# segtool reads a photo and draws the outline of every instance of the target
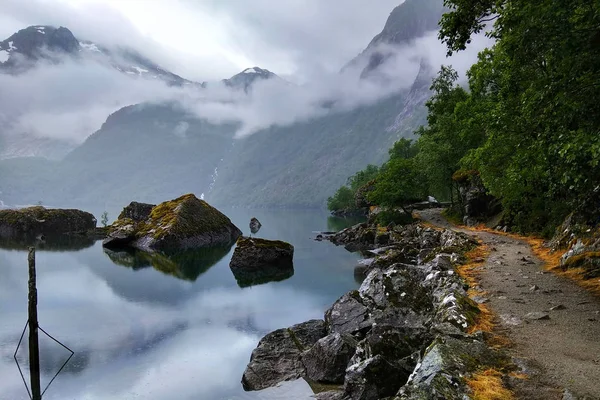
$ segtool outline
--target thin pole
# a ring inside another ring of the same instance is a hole
[[[40,369],[39,354],[38,331],[37,304],[36,272],[35,261],[35,248],[30,246],[28,256],[29,276],[28,289],[29,287],[28,302],[28,314],[29,336],[29,353],[30,375],[30,379],[32,400],[41,400]]]

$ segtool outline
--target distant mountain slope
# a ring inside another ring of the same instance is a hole
[[[0,42],[0,72],[9,73],[24,73],[30,68],[35,67],[40,60],[61,63],[68,58],[85,61],[95,61],[112,67],[118,71],[131,76],[139,76],[152,79],[159,79],[174,85],[194,84],[201,85],[185,79],[161,68],[155,63],[131,49],[126,47],[109,48],[100,44],[85,40],[78,40],[68,28],[36,25],[22,29]]]
[[[68,28],[36,25],[22,29],[0,42],[0,73],[17,75],[25,78],[31,69],[37,67],[44,68],[45,63],[56,65],[70,61],[77,62],[96,63],[117,71],[133,79],[158,80],[172,86],[188,85],[200,88],[206,84],[187,80],[162,68],[152,61],[129,48],[123,47],[110,48],[85,40],[78,40]],[[7,135],[2,128],[11,124],[11,115],[3,115],[0,109],[0,121],[3,125],[0,129],[0,159],[19,157],[41,156],[51,159],[60,159],[75,147],[74,143],[66,140],[42,138],[25,131]]]
[[[420,125],[426,122],[424,104],[429,96],[429,87],[434,71],[422,60],[418,75],[411,87],[369,106],[365,106],[346,112],[336,113],[286,127],[273,127],[237,141],[233,150],[222,168],[213,190],[208,196],[209,201],[234,205],[269,206],[303,206],[307,207],[324,206],[327,198],[353,174],[370,163],[381,164],[387,157],[387,151],[395,141],[402,137],[413,137],[413,131]],[[409,43],[438,28],[438,22],[444,11],[442,0],[408,0],[392,11],[382,32],[373,39],[366,50],[351,62],[348,67],[367,64],[361,75],[364,80],[386,62],[391,55],[379,53],[379,44],[400,45]]]
[[[389,148],[399,137],[412,137],[415,128],[426,121],[424,103],[428,96],[433,69],[422,60],[418,76],[411,85],[372,104],[345,111],[334,111],[333,106],[327,115],[284,126],[273,126],[241,139],[233,139],[238,128],[235,124],[216,125],[200,120],[174,105],[141,105],[124,108],[110,116],[102,127],[62,161],[49,167],[40,180],[23,187],[13,186],[8,194],[0,175],[0,200],[25,199],[29,202],[40,200],[46,203],[78,205],[112,203],[126,204],[132,200],[156,202],[188,192],[205,193],[207,200],[217,205],[264,207],[282,206],[323,207],[326,200],[348,177],[368,164],[385,162]],[[383,31],[372,42],[386,41],[391,44],[409,43],[436,29],[443,10],[442,0],[408,0],[392,12]],[[233,86],[248,93],[258,79],[278,79],[269,71],[254,66],[222,82],[227,86]],[[371,66],[367,73],[377,73],[377,69],[387,65],[385,57],[376,66],[369,59],[379,47],[371,45],[353,62]],[[422,1],[436,5],[431,7],[418,6]],[[0,174],[5,164],[0,161]]]

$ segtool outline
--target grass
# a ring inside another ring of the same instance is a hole
[[[494,369],[489,369],[482,371],[475,374],[465,381],[472,392],[472,400],[514,400],[515,398],[512,392],[505,387],[502,380],[503,373]]]
[[[488,293],[484,291],[476,289],[478,286],[478,278],[480,269],[484,264],[490,252],[488,246],[479,241],[477,246],[465,254],[467,262],[457,267],[457,272],[469,285],[468,295],[472,299],[477,296],[484,296]],[[492,332],[494,328],[496,317],[485,304],[477,304],[480,312],[475,319],[475,323],[470,326],[468,330],[470,334],[477,331],[488,332]]]

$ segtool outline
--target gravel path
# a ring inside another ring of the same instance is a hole
[[[513,379],[514,391],[520,399],[600,399],[600,299],[571,281],[544,270],[542,261],[535,257],[528,244],[520,240],[492,233],[472,231],[452,226],[440,215],[441,209],[420,211],[421,218],[435,225],[461,231],[479,238],[490,248],[491,252],[480,273],[480,287],[487,293],[485,300],[490,308],[498,317],[498,332],[507,337],[512,344],[508,350],[516,362],[530,378],[525,380]]]

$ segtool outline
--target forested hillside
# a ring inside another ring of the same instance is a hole
[[[496,39],[494,46],[480,53],[477,63],[468,71],[468,87],[460,86],[457,73],[449,66],[442,67],[432,85],[433,95],[427,104],[427,125],[417,130],[418,140],[411,145],[414,151],[404,152],[390,151],[390,158],[377,175],[368,199],[381,205],[394,206],[427,193],[449,200],[458,197],[457,181],[478,175],[490,194],[501,200],[506,221],[517,231],[551,233],[573,209],[598,222],[597,198],[599,194],[600,174],[598,167],[600,159],[600,2],[582,0],[566,2],[511,0],[447,0],[445,4],[452,9],[442,19],[439,37],[447,45],[449,55],[467,48],[474,34],[485,34]],[[348,198],[347,189],[342,189],[330,200],[330,204],[342,195]],[[425,188],[409,183],[415,180],[425,183]]]

